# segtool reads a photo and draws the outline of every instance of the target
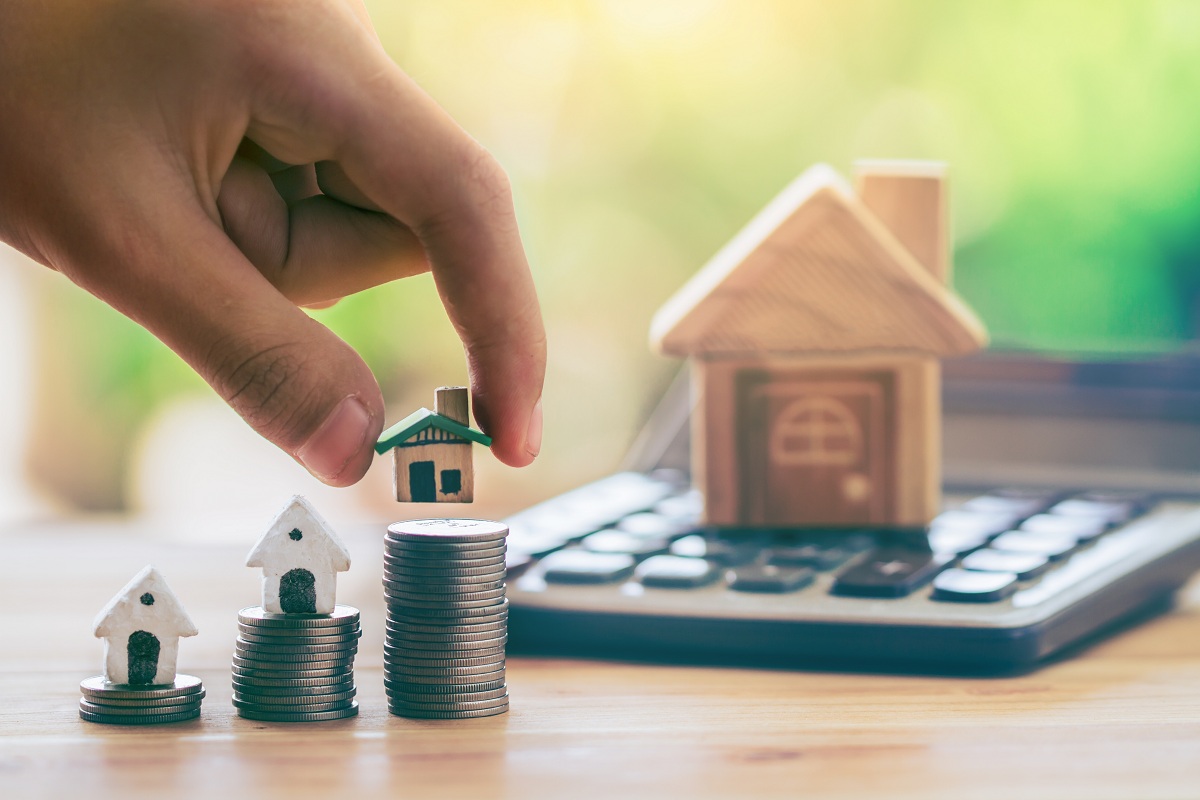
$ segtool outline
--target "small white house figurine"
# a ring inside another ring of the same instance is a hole
[[[468,390],[464,387],[439,387],[435,394],[435,410],[420,409],[383,432],[374,448],[381,456],[391,449],[394,453],[394,484],[396,499],[401,502],[446,502],[469,503],[473,501],[473,469],[472,442],[490,447],[492,439],[479,431],[469,427],[469,407]]]
[[[351,562],[348,551],[329,525],[304,497],[297,495],[290,500],[249,554],[246,566],[262,568],[262,608],[269,613],[329,614],[335,609],[336,573],[348,570]]]
[[[152,566],[145,566],[99,613],[94,624],[94,635],[105,641],[105,680],[115,684],[144,685],[172,684],[175,680],[179,637],[196,636],[198,630],[159,572]]]

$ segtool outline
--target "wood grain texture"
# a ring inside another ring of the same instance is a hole
[[[848,185],[828,167],[818,166],[807,171],[773,201],[659,310],[651,325],[651,343],[664,353],[673,356],[730,357],[764,354],[884,352],[944,356],[970,354],[986,343],[985,327],[963,301],[921,265],[888,228],[860,202]]]
[[[939,162],[862,160],[854,164],[855,191],[862,204],[877,218],[933,277],[943,284],[949,284],[951,267],[949,235],[950,229],[945,165]]]
[[[340,599],[362,609],[363,636],[357,670],[362,716],[355,720],[300,726],[251,722],[232,714],[228,664],[236,632],[236,609],[256,600],[256,579],[240,565],[244,548],[174,546],[147,531],[80,525],[69,529],[0,535],[5,554],[28,564],[62,564],[54,570],[24,569],[0,586],[0,623],[7,634],[0,656],[0,798],[86,797],[92,800],[144,798],[522,798],[881,798],[1009,800],[1013,798],[1194,798],[1200,791],[1200,584],[1193,583],[1178,610],[1028,675],[1000,678],[962,678],[664,666],[516,658],[509,660],[510,714],[480,721],[422,722],[387,716],[381,687],[382,607],[380,532],[340,529],[355,558]],[[162,566],[202,631],[181,647],[180,669],[203,677],[208,693],[201,720],[159,729],[124,729],[83,723],[76,715],[77,683],[98,668],[99,646],[89,635],[90,611],[110,593],[113,577],[148,559]]]
[[[413,446],[398,446],[393,451],[393,475],[396,497],[399,502],[438,502],[469,503],[473,501],[473,454],[472,443],[431,427],[414,438],[426,437],[430,443]],[[422,500],[413,495],[410,477],[410,467],[421,462],[433,465],[424,469],[431,470],[434,493],[433,499]],[[449,471],[458,471],[459,492],[446,492],[445,475]]]

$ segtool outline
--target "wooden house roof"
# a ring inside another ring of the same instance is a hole
[[[389,428],[382,433],[375,447],[376,453],[383,454],[421,432],[430,428],[435,428],[466,440],[490,447],[492,441],[491,437],[445,416],[436,413],[425,408],[421,408]]]
[[[665,355],[727,358],[753,354],[848,353],[864,351],[904,351],[943,356],[969,354],[986,344],[986,330],[970,308],[951,290],[942,285],[857,198],[849,185],[830,167],[819,164],[799,176],[658,311],[651,326],[651,343]]]

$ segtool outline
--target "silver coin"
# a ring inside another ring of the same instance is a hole
[[[475,600],[465,600],[451,599],[436,601],[430,601],[414,600],[408,597],[399,597],[393,594],[385,593],[389,606],[395,608],[418,609],[437,609],[460,610],[495,607],[503,604],[505,596],[494,597]]]
[[[384,654],[390,663],[404,663],[413,662],[412,666],[473,666],[477,664],[468,662],[480,662],[490,660],[502,659],[505,653],[504,645],[483,649],[461,651],[433,650],[421,650],[385,644]]]
[[[443,566],[420,569],[407,565],[388,566],[387,571],[392,580],[424,580],[431,584],[464,582],[460,579],[491,580],[503,577],[506,570],[506,562],[500,559],[500,562],[475,566]]]
[[[488,606],[459,609],[409,608],[394,602],[386,603],[388,615],[419,616],[426,616],[438,618],[448,617],[452,618],[465,617],[484,617],[501,614],[507,614],[509,604],[506,598],[499,602]]]
[[[471,654],[478,651],[503,650],[507,642],[507,636],[495,637],[486,640],[464,641],[440,641],[416,640],[388,635],[384,639],[385,648],[389,648],[393,650],[409,650],[417,652],[441,652],[459,654]]]
[[[507,623],[507,613],[482,617],[471,617],[462,619],[421,617],[410,614],[399,616],[387,615],[388,629],[409,630],[411,625],[419,625],[425,627],[431,627],[442,626],[449,630],[455,630],[468,627],[469,623],[479,621],[490,624],[499,623],[503,626]],[[406,626],[402,628],[395,628],[399,625]]]
[[[484,551],[432,552],[428,551],[398,550],[393,548],[385,552],[383,558],[385,567],[418,570],[433,570],[473,568],[504,564],[507,558],[507,548],[493,548]]]
[[[317,688],[353,681],[353,670],[345,670],[328,676],[305,678],[283,677],[269,677],[246,675],[241,672],[235,671],[232,675],[233,683],[253,687],[276,688],[284,689]]]
[[[471,677],[482,680],[479,676],[486,675],[491,675],[505,668],[505,660],[497,660],[473,666],[439,666],[427,667],[405,663],[393,663],[385,657],[384,662],[384,676],[410,680],[421,677],[446,679]]]
[[[329,705],[346,704],[347,700],[353,699],[358,690],[352,689],[334,694],[248,694],[240,692],[233,692],[233,705],[241,704],[251,708],[255,706],[270,711],[269,705]],[[297,710],[312,711],[328,711],[332,709],[305,708]]]
[[[278,661],[254,658],[246,658],[235,654],[232,659],[233,665],[240,668],[275,671],[281,677],[315,677],[319,676],[310,673],[329,670],[331,675],[335,671],[352,669],[354,661],[353,657],[333,660],[313,661]]]
[[[507,687],[503,684],[495,688],[471,692],[430,692],[385,690],[389,701],[395,701],[409,705],[472,702],[491,700],[507,696]]]
[[[500,706],[472,711],[451,712],[439,711],[421,711],[406,707],[389,705],[389,710],[393,715],[415,719],[440,720],[448,720],[486,717],[499,715],[508,712],[510,706],[506,703]]]
[[[201,700],[196,700],[167,706],[139,707],[124,707],[96,704],[82,698],[79,702],[79,710],[99,715],[108,716],[143,716],[157,714],[163,715],[188,712],[201,709]]]
[[[80,718],[86,721],[107,724],[132,725],[154,725],[181,722],[195,719],[201,716],[201,711],[198,707],[193,710],[170,714],[147,714],[139,716],[118,716],[91,712],[80,708],[79,713]]]
[[[388,633],[395,632],[403,635],[412,634],[432,634],[441,635],[445,634],[466,635],[482,634],[497,631],[507,631],[507,620],[474,624],[452,625],[444,625],[402,622],[387,622],[385,628]]]
[[[265,667],[243,664],[238,666],[236,657],[232,667],[232,672],[235,676],[251,678],[297,680],[320,679],[338,676],[353,676],[353,664],[336,665],[328,668],[310,669],[298,669]]]
[[[431,674],[449,669],[469,669],[490,670],[505,666],[505,653],[501,652],[477,658],[416,658],[406,655],[398,655],[392,652],[384,652],[384,662],[386,667],[397,672],[412,670],[422,671]]]
[[[239,649],[257,654],[297,655],[312,654],[343,653],[357,650],[357,638],[344,642],[321,644],[278,645],[250,642],[239,637],[235,643]]]
[[[425,519],[396,522],[388,526],[387,536],[402,540],[456,542],[475,542],[502,539],[508,534],[508,527],[500,522],[472,519],[448,519]]]
[[[235,653],[245,658],[252,658],[261,660],[293,663],[343,659],[351,659],[358,653],[358,643],[352,643],[339,645],[334,649],[315,652],[294,651],[294,648],[274,648],[236,641],[235,646]]]
[[[497,698],[480,700],[421,703],[407,702],[389,697],[388,705],[421,711],[471,711],[494,707],[500,705],[507,705],[509,701],[507,693]]]
[[[385,640],[400,642],[460,643],[467,644],[477,642],[493,641],[507,638],[506,626],[502,626],[496,629],[470,633],[412,631],[408,629],[399,629],[385,628]]]
[[[231,686],[236,694],[270,697],[315,697],[325,695],[335,695],[350,691],[356,688],[353,680],[345,680],[329,684],[314,686],[265,686],[258,684],[248,684],[234,679]]]
[[[507,536],[480,538],[474,541],[453,541],[443,537],[433,537],[429,536],[418,538],[401,536],[388,531],[384,536],[385,549],[414,549],[439,550],[453,552],[469,552],[477,550],[495,548],[506,545]]]
[[[355,700],[346,708],[331,711],[321,712],[288,713],[282,712],[264,712],[242,708],[237,709],[237,713],[244,718],[257,721],[278,722],[315,722],[349,718],[357,715],[359,708]]]
[[[206,695],[206,691],[202,691],[183,696],[160,698],[138,698],[134,699],[105,697],[99,698],[89,695],[80,699],[96,706],[111,708],[155,709],[163,707],[180,706],[199,703]]]
[[[491,673],[455,676],[441,675],[428,676],[416,675],[397,675],[389,673],[385,668],[383,681],[385,688],[408,690],[423,686],[428,687],[431,691],[436,687],[457,689],[461,685],[484,686],[502,685],[505,681],[505,670],[501,669]]]
[[[425,581],[395,581],[388,578],[385,573],[384,588],[401,596],[410,596],[414,599],[422,600],[461,599],[482,599],[486,596],[495,596],[504,594],[508,587],[504,580],[487,581],[479,583],[461,584],[432,584]]]
[[[80,689],[85,696],[99,698],[164,698],[185,696],[203,691],[202,681],[193,675],[177,674],[174,682],[169,685],[146,685],[148,686],[109,683],[101,676],[90,677],[81,682]]]
[[[361,638],[361,630],[356,630],[352,632],[334,635],[308,636],[283,635],[271,634],[265,635],[246,630],[239,625],[238,639],[255,644],[274,646],[318,645],[342,644],[356,641]]]
[[[405,562],[413,561],[426,566],[430,563],[459,562],[468,562],[481,559],[503,558],[508,551],[507,544],[491,546],[452,549],[442,546],[431,547],[396,541],[387,541],[384,554],[385,560]]]
[[[335,627],[347,624],[357,624],[360,616],[358,609],[349,606],[335,605],[333,612],[328,615],[288,614],[276,614],[267,612],[260,607],[250,607],[239,610],[238,622],[258,627],[310,629],[315,628]]]
[[[389,696],[398,695],[435,698],[429,702],[437,702],[436,698],[443,697],[448,697],[468,699],[472,695],[481,695],[497,692],[503,693],[507,692],[506,682],[502,680],[496,680],[485,683],[467,684],[422,684],[391,682],[385,686],[385,693]]]

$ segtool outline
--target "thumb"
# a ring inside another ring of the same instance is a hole
[[[353,349],[279,293],[197,205],[185,202],[174,208],[145,209],[146,219],[121,219],[118,224],[140,232],[135,242],[119,237],[120,248],[92,249],[91,254],[110,252],[112,263],[88,271],[88,279],[77,281],[152,332],[193,367],[254,430],[287,452],[324,483],[346,487],[361,478],[371,463],[374,443],[382,428],[384,415],[381,391],[370,370]]]

